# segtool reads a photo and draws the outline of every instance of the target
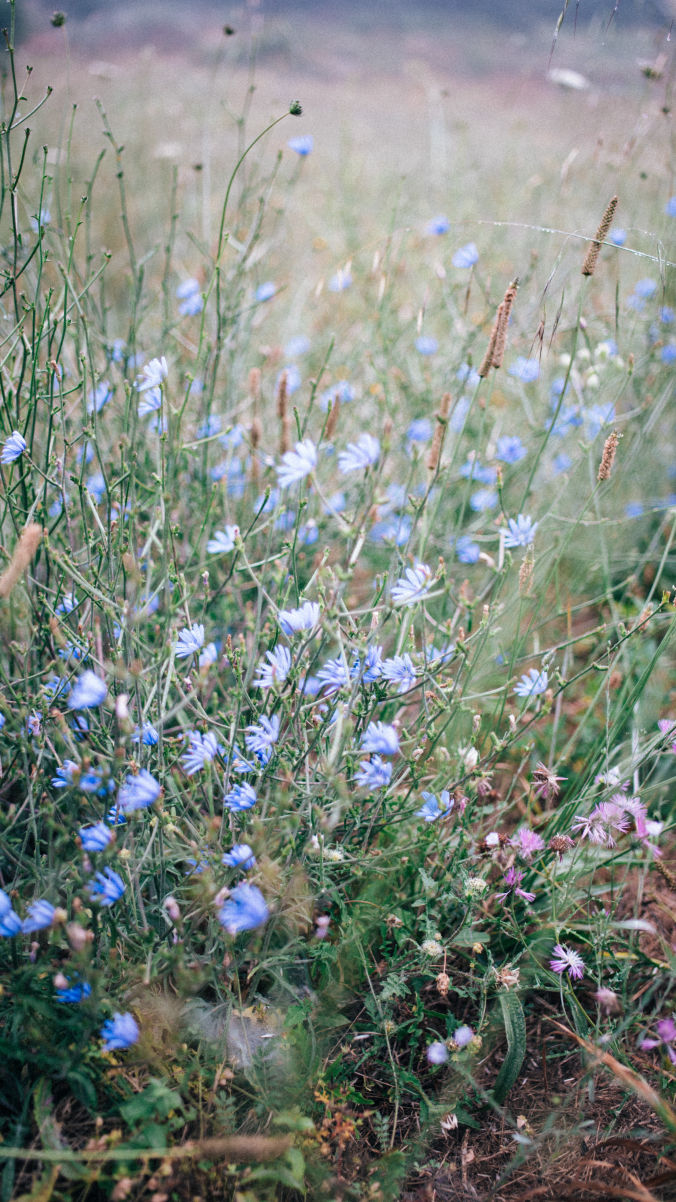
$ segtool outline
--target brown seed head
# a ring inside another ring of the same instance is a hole
[[[596,233],[595,237],[589,245],[582,267],[582,274],[586,276],[592,276],[595,270],[600,251],[601,245],[605,239],[610,228],[618,202],[618,196],[613,196],[607,205]]]
[[[608,480],[611,474],[615,458],[617,448],[621,436],[618,431],[613,431],[605,441],[597,478],[599,482]]]

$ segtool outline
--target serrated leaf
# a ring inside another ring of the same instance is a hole
[[[526,1053],[526,1031],[525,1018],[519,998],[514,992],[503,991],[499,994],[499,998],[507,1039],[507,1053],[493,1087],[493,1096],[497,1102],[501,1103],[518,1078]]]

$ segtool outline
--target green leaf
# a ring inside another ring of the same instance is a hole
[[[493,1096],[498,1103],[502,1103],[517,1079],[526,1054],[526,1029],[524,1013],[518,997],[514,992],[503,991],[499,994],[499,998],[507,1039],[507,1053],[493,1087]]]

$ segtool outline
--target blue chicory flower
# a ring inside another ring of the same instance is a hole
[[[187,736],[190,749],[181,756],[181,765],[187,776],[194,775],[205,767],[207,763],[212,762],[218,753],[223,750],[213,732],[202,733],[198,731],[188,731]]]
[[[266,652],[267,664],[263,659],[258,666],[258,679],[254,680],[253,685],[258,688],[267,689],[285,681],[291,668],[291,655],[287,647],[280,644],[273,649]]]
[[[280,610],[278,614],[278,621],[281,629],[288,638],[297,633],[311,630],[318,625],[320,618],[320,608],[317,602],[306,601],[298,608],[287,610]]]
[[[317,448],[311,439],[307,438],[296,443],[294,451],[288,451],[283,454],[281,464],[276,467],[279,487],[285,488],[299,482],[314,471],[317,461]]]
[[[471,242],[466,244],[457,250],[452,257],[452,265],[458,268],[469,269],[478,261],[479,253],[475,243]]]
[[[307,157],[312,151],[314,147],[314,139],[312,135],[302,135],[289,139],[287,146],[301,157]]]
[[[130,1012],[114,1012],[113,1017],[105,1022],[101,1028],[101,1036],[104,1041],[103,1051],[107,1052],[126,1049],[138,1041],[140,1033],[136,1021]]]
[[[346,449],[338,454],[338,466],[341,473],[345,474],[359,470],[365,471],[376,464],[380,455],[380,443],[377,438],[367,433],[362,433],[356,442],[349,443]]]
[[[275,714],[269,718],[263,714],[259,718],[258,723],[249,725],[245,731],[245,743],[249,751],[259,755],[268,755],[271,748],[278,740],[280,728],[280,717]]]
[[[369,723],[367,729],[363,732],[360,743],[361,750],[368,753],[378,753],[382,755],[395,755],[399,750],[399,734],[393,725],[379,721]]]
[[[396,683],[398,687],[398,693],[404,693],[413,687],[416,682],[415,670],[409,654],[392,656],[382,661],[381,670],[381,678],[391,683]]]
[[[548,676],[547,672],[543,670],[539,672],[535,668],[531,668],[526,674],[522,675],[518,683],[514,688],[514,693],[523,698],[530,698],[541,694],[545,692],[548,686]]]
[[[177,658],[188,658],[200,650],[204,643],[205,634],[203,625],[198,623],[193,623],[190,628],[184,627],[180,632],[178,636],[177,642],[174,647],[174,653]]]
[[[88,852],[98,852],[103,850],[110,844],[112,837],[112,832],[102,820],[94,825],[80,828],[78,834],[84,851]]]
[[[504,531],[504,544],[505,548],[524,547],[531,545],[534,539],[536,530],[539,523],[533,522],[530,516],[519,514],[516,519],[508,519],[508,531]]]
[[[10,436],[5,440],[0,457],[0,464],[6,465],[16,461],[26,450],[27,444],[20,432],[14,430]]]
[[[232,892],[229,898],[225,901],[218,914],[218,921],[232,937],[240,932],[255,929],[264,924],[269,916],[269,909],[261,892],[257,887],[246,882],[241,882]]]
[[[385,762],[380,756],[376,755],[370,760],[361,761],[359,766],[360,770],[354,778],[357,785],[369,790],[373,790],[387,787],[390,783],[392,772],[392,764]]]
[[[217,530],[207,544],[206,549],[208,553],[212,553],[223,554],[231,552],[234,548],[236,539],[239,535],[239,527],[236,525],[227,525],[224,530]]]
[[[421,601],[426,595],[431,587],[433,574],[431,568],[424,564],[418,564],[413,568],[406,569],[405,576],[398,579],[392,587],[391,592],[392,601],[395,606],[410,605]]]
[[[246,783],[234,785],[224,797],[224,805],[229,809],[236,812],[244,811],[251,808],[256,804],[257,798],[256,790],[250,784]]]
[[[98,707],[103,703],[108,691],[105,682],[91,670],[86,670],[76,681],[72,688],[68,697],[68,707],[75,710]]]
[[[114,904],[126,891],[126,886],[118,873],[108,866],[102,871],[97,872],[94,879],[88,884],[88,890],[92,901],[98,901],[102,907],[108,907]]]
[[[223,854],[222,859],[222,863],[227,866],[235,868],[240,867],[247,871],[256,866],[256,859],[250,846],[245,843],[238,844],[233,845],[229,852]]]
[[[125,815],[138,810],[147,808],[155,802],[161,793],[161,785],[146,769],[142,769],[137,775],[128,775],[124,784],[120,786],[117,797],[117,807],[121,813]]]
[[[53,925],[55,917],[56,911],[55,907],[50,903],[42,898],[28,905],[27,911],[28,917],[22,922],[22,929],[24,933],[29,933],[49,928]]]

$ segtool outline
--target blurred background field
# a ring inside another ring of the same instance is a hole
[[[674,421],[676,180],[673,131],[673,0],[504,3],[73,3],[63,15],[41,0],[20,0],[16,44],[17,110],[6,71],[2,131],[2,557],[6,569],[25,522],[47,530],[0,603],[0,969],[0,1202],[87,1199],[232,1202],[468,1199],[586,1199],[589,1139],[607,1168],[609,1197],[639,1179],[645,1202],[666,1199],[674,1177],[671,1027],[676,941],[673,915],[675,514]],[[503,364],[478,376],[499,303],[518,276]],[[580,274],[589,243],[612,196],[619,197],[593,276]],[[232,927],[232,895],[252,881],[259,913]],[[76,705],[86,663],[106,696]],[[120,1043],[102,1046],[111,1013],[122,1022]],[[618,462],[598,477],[609,437]],[[251,857],[222,857],[241,838]]]

